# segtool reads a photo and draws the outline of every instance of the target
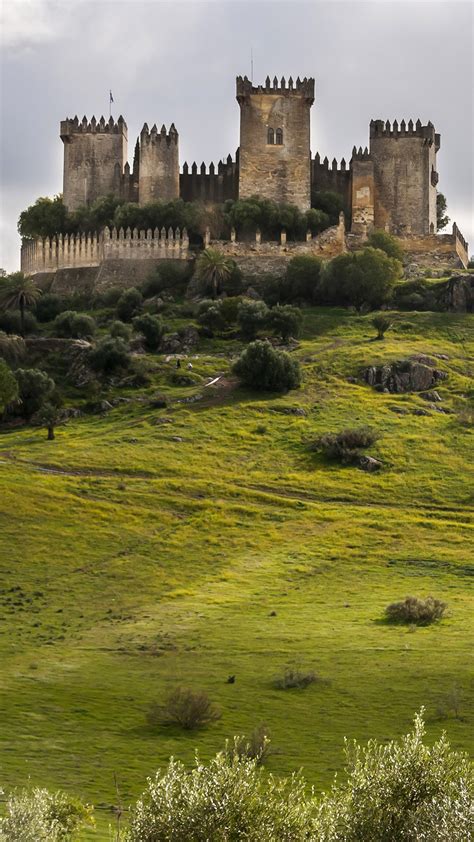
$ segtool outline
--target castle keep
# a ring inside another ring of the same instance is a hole
[[[256,86],[245,76],[236,79],[236,95],[240,108],[240,145],[234,161],[230,155],[215,166],[184,163],[180,173],[178,133],[173,123],[169,128],[144,125],[136,144],[132,170],[127,159],[127,126],[122,116],[116,121],[67,119],[61,122],[60,134],[64,144],[64,202],[70,210],[108,194],[142,204],[158,200],[165,201],[180,197],[187,201],[197,200],[220,203],[226,200],[259,195],[279,203],[294,203],[302,211],[310,208],[312,191],[329,190],[342,194],[351,215],[353,233],[381,227],[396,234],[426,235],[436,232],[436,156],[441,140],[431,123],[371,120],[368,148],[354,147],[350,162],[321,160],[318,152],[312,159],[310,148],[310,110],[314,101],[315,79],[266,79],[265,84]]]

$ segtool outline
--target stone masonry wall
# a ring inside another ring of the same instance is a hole
[[[127,127],[122,117],[116,122],[111,118],[108,123],[102,118],[97,122],[94,117],[89,123],[85,117],[80,124],[76,116],[73,120],[67,119],[61,122],[60,133],[64,148],[63,194],[65,206],[71,211],[83,204],[90,204],[98,198],[110,194],[119,195],[121,174],[127,158]]]
[[[173,123],[167,135],[165,125],[159,133],[155,124],[150,131],[145,123],[140,136],[139,168],[138,189],[138,200],[140,205],[155,201],[169,201],[179,197],[180,193],[179,162],[179,149],[178,134]]]

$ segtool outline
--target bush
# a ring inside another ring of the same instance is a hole
[[[222,313],[221,300],[205,300],[200,303],[198,311],[197,319],[199,323],[213,333],[223,331],[226,325]]]
[[[34,788],[16,791],[10,794],[6,803],[5,816],[0,819],[0,839],[4,842],[66,842],[76,837],[76,831],[83,827],[94,825],[91,808],[82,804],[79,800],[71,798],[62,792],[50,793],[47,789]]]
[[[134,316],[138,314],[141,309],[143,301],[142,296],[139,290],[133,287],[124,291],[121,295],[116,306],[116,314],[118,319],[125,322],[131,322]]]
[[[183,288],[188,281],[190,274],[189,269],[186,263],[178,261],[162,262],[147,279],[142,287],[143,297],[148,298],[158,295],[165,290],[172,290],[176,291]]]
[[[405,600],[388,605],[385,611],[386,618],[391,622],[396,623],[407,623],[419,625],[428,625],[442,618],[447,607],[447,604],[430,596],[425,599],[409,596]]]
[[[114,338],[120,338],[127,342],[131,339],[131,327],[120,320],[117,320],[111,323],[110,330],[110,335]]]
[[[318,299],[319,286],[321,274],[322,262],[319,258],[308,255],[301,255],[292,258],[288,264],[285,276],[282,280],[280,286],[280,290],[281,300],[290,302],[297,301],[312,303]]]
[[[356,461],[361,456],[361,450],[368,448],[372,445],[380,438],[380,434],[368,427],[356,429],[348,429],[338,433],[327,433],[318,438],[311,448],[323,452],[327,458],[337,460],[343,463],[350,463]]]
[[[328,263],[323,274],[321,286],[321,293],[323,298],[327,303],[354,306],[360,311],[363,306],[371,309],[378,308],[389,299],[391,292],[396,280],[402,276],[402,266],[399,260],[388,257],[382,250],[371,248],[366,248],[359,251],[339,255]]]
[[[262,723],[254,728],[249,737],[243,736],[239,736],[235,737],[232,744],[226,746],[226,755],[231,761],[235,758],[242,760],[254,760],[258,765],[262,765],[270,756],[274,751],[271,745],[270,732],[266,725]]]
[[[276,335],[281,337],[286,342],[290,337],[298,337],[300,333],[303,319],[301,310],[290,305],[282,306],[277,305],[270,310],[268,321],[269,325]]]
[[[299,364],[286,352],[275,350],[268,341],[260,341],[256,340],[247,347],[233,366],[233,371],[242,381],[246,385],[259,390],[278,391],[285,391],[299,387],[301,381]]]
[[[61,337],[72,338],[84,338],[93,336],[96,329],[96,324],[93,318],[87,315],[78,313],[70,309],[59,314],[54,320],[53,329],[56,334]]]
[[[120,287],[110,287],[96,294],[94,298],[94,305],[97,306],[114,307],[117,303],[122,295],[124,290]]]
[[[266,775],[255,760],[240,759],[236,756],[230,758],[226,752],[221,752],[205,766],[197,757],[195,767],[190,771],[178,761],[172,759],[166,771],[149,780],[147,790],[139,800],[133,813],[125,842],[202,842],[206,840],[217,842],[253,840],[260,842],[301,842],[308,839],[312,824],[311,801],[306,799],[304,781],[297,775],[286,781]]]
[[[64,309],[65,303],[61,296],[54,293],[44,293],[38,300],[36,304],[36,314],[38,321],[42,323],[54,320]]]
[[[90,365],[95,370],[107,374],[126,369],[130,366],[131,358],[128,347],[124,340],[120,338],[108,337],[104,337],[91,352],[89,356]]]
[[[43,371],[36,369],[16,369],[15,375],[18,385],[18,395],[21,405],[20,411],[22,415],[28,419],[32,417],[35,413],[39,411],[43,404],[50,400],[55,389],[55,382],[48,374]]]
[[[337,225],[339,221],[339,215],[341,211],[344,212],[347,220],[348,215],[342,194],[331,191],[321,191],[313,190],[311,198],[312,208],[318,209],[328,215],[330,225]]]
[[[163,716],[164,721],[170,724],[176,724],[187,730],[194,730],[219,719],[221,715],[219,710],[204,691],[194,691],[188,688],[179,687],[170,693],[164,705]],[[148,717],[150,723],[156,714],[156,708],[152,708],[155,713]]]
[[[8,405],[18,397],[18,385],[17,381],[4,360],[0,358],[0,417]]]
[[[368,236],[368,245],[373,248],[382,250],[390,257],[402,261],[404,256],[404,252],[398,240],[393,236],[382,230],[374,231]]]
[[[165,328],[161,318],[146,313],[133,319],[133,326],[134,330],[139,332],[145,337],[145,344],[148,350],[156,350],[159,346],[163,337]]]
[[[21,335],[21,316],[19,310],[7,310],[0,313],[0,330],[10,334]],[[37,321],[33,314],[29,311],[25,309],[24,317],[25,335],[34,333],[37,329]]]
[[[302,689],[317,681],[317,677],[314,671],[305,672],[292,668],[288,668],[282,677],[275,679],[274,684],[275,688],[280,689]]]
[[[268,315],[268,309],[266,304],[262,301],[255,301],[251,299],[243,299],[238,306],[237,317],[238,323],[243,336],[248,339],[254,339],[259,330],[263,328],[266,322]]]
[[[383,340],[385,334],[390,328],[393,324],[393,320],[391,317],[383,315],[378,315],[372,319],[372,324],[377,331],[377,340]]]

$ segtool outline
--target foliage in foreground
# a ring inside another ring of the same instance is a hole
[[[249,344],[233,366],[233,371],[241,380],[244,384],[258,390],[269,391],[286,391],[299,387],[301,381],[299,363],[290,356],[287,352],[275,350],[269,342],[258,340]]]
[[[0,819],[0,842],[69,842],[77,838],[77,834],[81,827],[93,825],[92,809],[60,791],[53,793],[41,788],[34,788],[30,790],[25,789],[11,793],[6,801],[6,816]]]

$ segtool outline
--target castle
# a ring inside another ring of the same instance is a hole
[[[121,115],[118,120],[68,119],[61,122],[60,135],[64,145],[64,170],[63,193],[65,205],[71,210],[105,195],[112,194],[125,200],[142,204],[157,200],[167,201],[180,197],[187,201],[221,202],[254,195],[297,205],[303,212],[311,207],[311,191],[334,191],[342,194],[351,217],[351,230],[356,233],[376,227],[398,234],[426,235],[436,232],[436,153],[440,146],[440,137],[430,123],[370,121],[369,147],[353,149],[350,162],[321,160],[318,153],[312,159],[310,148],[310,110],[314,101],[315,83],[313,78],[280,80],[267,78],[265,84],[255,86],[246,76],[236,79],[236,97],[240,107],[240,145],[234,161],[230,155],[215,166],[184,164],[180,173],[178,133],[173,123],[169,128],[144,125],[136,144],[132,170],[127,160],[127,126]]]

